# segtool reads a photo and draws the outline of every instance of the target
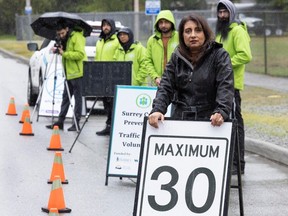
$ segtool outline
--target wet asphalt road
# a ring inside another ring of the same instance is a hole
[[[24,105],[26,102],[27,66],[11,59],[0,56],[0,60],[2,75],[0,82],[0,108],[1,112],[0,119],[1,138],[0,163],[0,207],[1,215],[8,216],[31,216],[48,215],[40,210],[47,205],[52,186],[46,183],[50,175],[54,157],[54,152],[47,151],[52,133],[44,127],[52,121],[47,117],[40,117],[38,122],[33,122],[33,131],[35,136],[28,137],[19,135],[22,125],[18,122]],[[62,156],[66,177],[69,181],[69,185],[63,185],[66,206],[72,209],[72,213],[60,215],[91,216],[97,215],[102,216],[127,216],[132,215],[134,203],[134,197],[136,186],[135,179],[110,177],[107,187],[105,183],[109,137],[99,137],[95,135],[95,131],[103,129],[105,121],[105,116],[95,116],[90,117],[71,153],[68,152],[76,136],[76,132],[67,132],[70,122],[66,122],[64,130],[60,132],[63,149]],[[246,153],[246,159],[247,163],[245,173],[242,177],[244,209],[245,216],[284,216],[288,215],[287,203],[288,199],[288,168],[252,153]],[[239,215],[239,202],[237,189],[230,189],[229,215]],[[5,116],[11,96],[15,97],[15,104],[19,116]],[[236,177],[232,176],[232,185],[237,181]]]

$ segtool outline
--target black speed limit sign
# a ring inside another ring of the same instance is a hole
[[[231,151],[230,144],[232,129],[232,122],[225,123],[220,127],[211,127],[210,122],[165,120],[157,130],[144,122],[142,145],[138,174],[137,189],[134,208],[134,216],[154,216],[196,215],[215,216],[224,215],[228,207],[227,202],[230,185],[228,179],[229,160],[231,160]]]

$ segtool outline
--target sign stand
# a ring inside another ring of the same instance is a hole
[[[243,198],[242,187],[241,171],[240,160],[240,153],[239,140],[238,133],[237,120],[235,120],[235,131],[234,138],[233,140],[235,144],[234,143],[234,148],[236,148],[236,153],[237,174],[237,185],[231,185],[231,188],[236,188],[238,189],[239,203],[240,212],[240,216],[244,216]]]
[[[95,105],[98,100],[97,96],[94,101],[92,106],[87,114],[86,114],[84,123],[83,124],[81,128],[80,129],[80,130],[77,135],[71,147],[70,148],[69,153],[71,153],[73,148],[75,144],[78,139],[78,138],[80,135],[82,131],[82,130],[87,122],[90,116],[92,111],[93,111]]]
[[[69,151],[70,154],[73,148],[85,125],[88,120],[93,109],[97,101],[102,97],[112,97],[114,94],[114,89],[116,85],[131,85],[132,62],[128,61],[97,61],[93,62],[87,61],[84,64],[84,72],[82,80],[82,96],[87,97],[96,97],[92,106],[88,114],[86,115],[84,124],[82,126]]]
[[[219,127],[212,127],[210,121],[193,121],[165,119],[164,123],[159,123],[159,128],[155,128],[149,125],[147,116],[144,121],[143,132],[136,190],[133,216],[152,216],[162,214],[167,216],[182,215],[223,216],[227,216],[229,199],[231,172],[233,157],[233,140],[235,136],[235,127],[233,122],[225,122]]]
[[[131,86],[117,85],[115,92],[112,123],[107,163],[105,186],[108,185],[108,177],[119,177],[137,178],[139,157],[140,150],[144,116],[148,116],[152,108],[152,102],[155,97],[157,89],[156,87],[140,86]],[[170,114],[170,109],[168,109],[166,116]]]
[[[63,68],[62,62],[57,59],[60,58],[59,53],[54,53],[51,60],[45,70],[43,83],[40,88],[38,97],[35,104],[31,117],[31,121],[32,123],[35,112],[37,111],[37,116],[36,121],[38,122],[40,116],[52,116],[51,121],[53,126],[54,121],[54,117],[59,115],[61,107],[62,97],[63,92],[65,87],[67,92],[70,104],[70,106],[66,117],[73,117],[75,123],[76,122],[76,118],[74,114],[73,103],[75,102],[71,96],[70,92],[66,78],[65,72]],[[53,64],[55,65],[54,69],[50,70]]]

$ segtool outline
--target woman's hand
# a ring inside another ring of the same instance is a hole
[[[161,81],[161,78],[156,78],[155,81],[156,85],[159,86]]]
[[[216,126],[221,126],[223,124],[224,120],[224,119],[220,113],[216,113],[212,115],[211,115],[210,119],[211,121],[211,125]]]
[[[153,112],[155,113],[150,114],[148,118],[149,122],[150,125],[156,128],[158,128],[158,122],[160,119],[162,123],[164,120],[164,115],[162,113],[158,112]]]

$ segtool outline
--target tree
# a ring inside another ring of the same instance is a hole
[[[8,1],[1,1],[0,4],[0,12],[1,16],[0,23],[0,33],[13,34],[15,33],[15,14],[20,14],[24,13],[25,3],[23,0],[12,0]]]

